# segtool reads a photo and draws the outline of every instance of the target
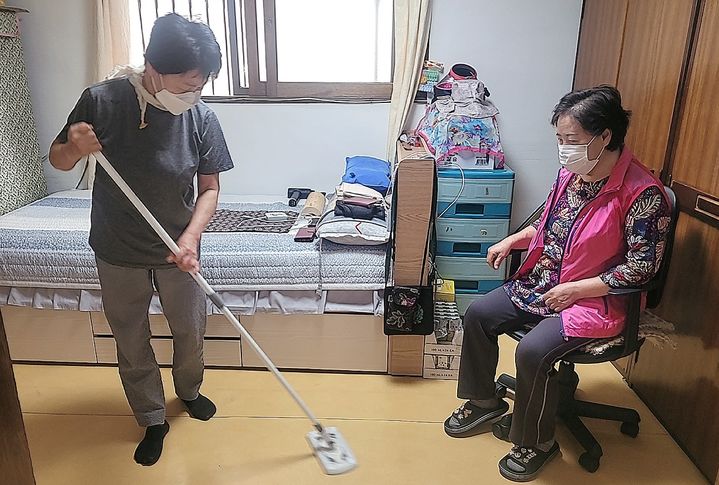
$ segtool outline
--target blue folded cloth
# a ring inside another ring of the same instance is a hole
[[[356,156],[346,158],[346,169],[342,181],[348,183],[357,183],[373,189],[379,192],[385,196],[390,186],[390,178],[391,170],[390,165],[387,161],[372,157],[366,156]]]

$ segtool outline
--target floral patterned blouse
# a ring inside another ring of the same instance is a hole
[[[555,315],[554,311],[548,308],[541,297],[559,283],[559,268],[572,223],[583,206],[596,197],[609,178],[594,182],[584,182],[580,176],[575,175],[558,201],[548,220],[547,229],[544,238],[544,251],[531,272],[522,278],[505,283],[504,289],[514,304],[525,311],[544,316]],[[626,261],[610,269],[599,276],[605,284],[613,288],[640,285],[645,283],[653,277],[663,255],[670,219],[670,210],[658,187],[650,187],[643,192],[632,205],[625,220],[625,236],[629,250],[626,255]],[[534,227],[538,229],[539,221],[535,221]]]

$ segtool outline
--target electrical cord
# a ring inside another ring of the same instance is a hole
[[[464,171],[460,165],[455,162],[450,162],[449,165],[454,165],[459,169],[461,177],[461,184],[460,189],[458,193],[453,200],[448,206],[448,207],[443,210],[438,217],[438,219],[441,218],[457,203],[461,196],[465,187],[465,176]]]

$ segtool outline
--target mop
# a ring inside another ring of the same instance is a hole
[[[354,469],[357,464],[355,456],[339,431],[333,427],[324,428],[312,412],[270,359],[224,303],[220,296],[215,292],[199,272],[190,274],[212,302],[222,313],[240,332],[243,338],[254,350],[299,406],[312,423],[315,429],[307,434],[307,440],[325,473],[332,475],[344,473]],[[103,168],[172,252],[176,255],[180,253],[180,249],[177,245],[101,152],[96,152],[92,154]]]

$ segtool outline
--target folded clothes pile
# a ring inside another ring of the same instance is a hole
[[[341,182],[328,198],[323,215],[318,219],[317,234],[320,238],[340,244],[357,245],[376,245],[386,243],[389,238],[388,219],[388,206],[385,198],[390,186],[391,168],[389,162],[371,157],[357,157],[346,158],[346,169]]]
[[[378,219],[385,220],[386,218],[384,199],[381,193],[373,189],[363,185],[343,182],[336,188],[334,214],[355,219],[366,220]]]

